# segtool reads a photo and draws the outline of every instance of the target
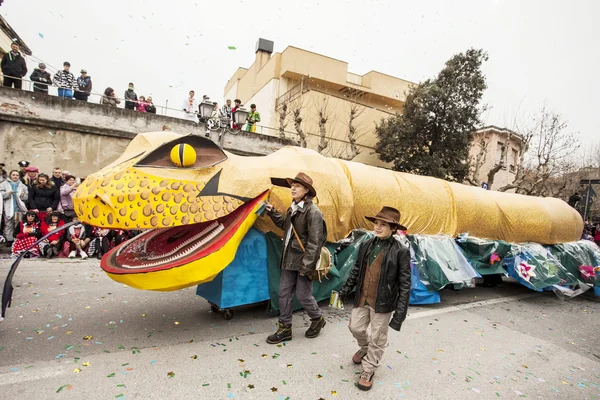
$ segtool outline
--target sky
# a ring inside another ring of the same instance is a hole
[[[600,104],[595,98],[600,91],[600,54],[598,50],[600,2],[593,0],[558,1],[554,0],[476,0],[472,1],[326,0],[283,1],[261,0],[204,1],[200,0],[106,0],[100,1],[64,0],[4,0],[0,12],[32,50],[34,55],[50,66],[61,69],[63,61],[69,61],[76,76],[83,67],[93,79],[94,92],[101,93],[109,85],[121,96],[130,81],[134,82],[138,95],[152,95],[156,105],[178,108],[190,89],[222,103],[225,84],[239,66],[248,67],[253,63],[256,42],[260,37],[274,41],[276,53],[290,45],[346,61],[351,72],[361,74],[374,70],[415,82],[435,76],[452,55],[472,47],[487,50],[490,59],[483,66],[488,85],[483,102],[490,108],[483,115],[484,124],[515,129],[526,124],[543,105],[560,114],[569,123],[569,130],[580,135],[584,145],[600,142],[596,117]],[[30,73],[38,61],[30,59]]]

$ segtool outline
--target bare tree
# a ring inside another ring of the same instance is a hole
[[[484,132],[477,132],[473,134],[472,146],[478,146],[479,150],[475,157],[470,157],[470,160],[469,160],[471,167],[470,173],[466,180],[466,182],[473,186],[479,186],[480,182],[480,171],[482,166],[484,165],[487,158],[488,144]]]
[[[505,191],[515,189],[517,193],[544,196],[559,196],[566,189],[566,181],[559,182],[558,178],[565,177],[574,167],[574,152],[580,148],[579,136],[572,132],[567,132],[567,124],[558,113],[550,111],[544,106],[533,118],[531,126],[523,131],[523,146],[515,178],[513,182],[500,188],[499,191]]]
[[[505,140],[502,142],[501,147],[500,159],[496,165],[488,172],[487,179],[488,188],[491,189],[493,185],[495,179],[495,175],[502,169],[506,168],[507,153],[510,143],[514,135],[511,130],[503,132],[505,133]],[[520,153],[525,154],[523,147]]]
[[[286,139],[285,132],[285,128],[287,127],[288,123],[288,106],[287,102],[285,103],[284,103],[280,109],[279,114],[279,138],[282,139]]]
[[[346,159],[351,160],[360,154],[360,150],[356,144],[359,137],[363,135],[357,135],[357,129],[358,127],[355,121],[359,118],[364,111],[365,107],[357,102],[356,97],[349,105],[348,132],[348,138],[350,149],[349,153]]]
[[[291,112],[294,124],[294,126],[297,136],[299,146],[303,148],[307,148],[307,137],[306,133],[302,128],[302,123],[303,119],[302,117],[303,103],[301,97],[295,100],[290,103]]]
[[[316,108],[318,117],[319,135],[320,139],[317,150],[321,154],[323,154],[323,151],[328,147],[330,139],[327,135],[327,123],[330,117],[330,113],[328,109],[328,98],[324,96],[323,101],[316,105]]]

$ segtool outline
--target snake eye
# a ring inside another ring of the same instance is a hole
[[[162,145],[157,148],[138,161],[135,165],[137,167],[149,167],[172,168],[174,167],[196,169],[213,166],[227,159],[227,156],[220,147],[210,140],[194,135],[184,136]]]

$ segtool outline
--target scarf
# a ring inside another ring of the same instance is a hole
[[[17,192],[19,184],[19,182],[14,182],[11,180],[7,181],[9,182],[11,189],[13,192],[12,196],[13,208],[14,211],[18,210],[17,203],[18,192]]]

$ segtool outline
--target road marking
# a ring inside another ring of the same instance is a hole
[[[23,373],[23,371],[7,373],[0,374],[0,386],[7,385],[17,384],[25,382],[55,377],[66,373],[66,371],[57,370],[57,367],[44,367],[46,368],[36,369],[35,374],[27,374]]]
[[[521,295],[491,299],[472,303],[446,307],[437,309],[418,312],[407,316],[406,320],[410,320],[417,319],[439,315],[454,312],[467,310],[473,308],[482,307],[500,303],[510,302],[533,297],[539,297],[541,293],[530,293]]]

